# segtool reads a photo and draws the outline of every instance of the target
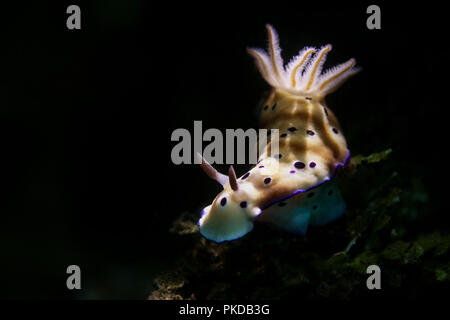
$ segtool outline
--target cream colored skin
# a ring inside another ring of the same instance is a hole
[[[334,176],[337,167],[344,165],[349,155],[345,138],[335,116],[325,104],[324,98],[327,93],[334,89],[351,74],[357,72],[353,69],[354,59],[321,76],[322,61],[332,46],[323,47],[317,56],[308,55],[311,49],[302,51],[286,69],[282,69],[276,32],[268,25],[270,42],[268,55],[257,49],[248,50],[254,56],[264,78],[274,87],[261,107],[261,127],[268,129],[279,129],[280,136],[278,153],[274,155],[270,142],[260,157],[258,164],[249,171],[249,177],[237,179],[237,187],[232,188],[229,182],[224,185],[224,190],[216,197],[211,205],[205,208],[199,221],[200,231],[205,237],[216,242],[232,240],[243,236],[251,230],[255,219],[275,224],[283,228],[283,224],[296,223],[301,217],[307,219],[297,227],[306,230],[312,208],[303,209],[300,195],[282,210],[295,210],[296,214],[289,220],[283,221],[283,216],[274,214],[274,204],[311,189],[320,187]],[[325,217],[337,216],[345,208],[337,190],[336,196],[328,198],[321,194],[322,200],[335,206],[321,206],[332,213],[321,211]],[[292,231],[293,227],[288,225],[284,229]],[[261,210],[268,207],[267,215]],[[311,58],[310,64],[304,56]],[[225,205],[221,200],[226,197]],[[322,221],[317,216],[315,221]],[[246,206],[242,207],[244,201]]]
[[[239,191],[233,191],[229,184],[225,186],[224,190],[216,197],[211,205],[205,208],[199,221],[200,231],[205,237],[216,242],[227,241],[241,237],[253,229],[253,220],[262,212],[256,203],[257,199],[261,197],[261,192],[255,189],[252,184],[239,183]],[[225,206],[220,205],[221,198],[226,198],[227,202]],[[247,207],[242,209],[240,205],[242,201],[247,201]]]

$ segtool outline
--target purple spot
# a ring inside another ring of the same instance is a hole
[[[294,164],[294,167],[298,169],[302,169],[306,166],[305,165],[304,163],[300,161],[296,161]]]
[[[260,166],[258,167],[260,168],[264,168],[264,166],[262,165]]]
[[[285,138],[287,135],[287,133],[283,133],[279,136],[282,138]]]
[[[309,166],[310,168],[314,168],[316,165],[316,163],[314,162],[310,162]]]
[[[310,130],[307,130],[306,133],[311,136],[313,136],[315,134],[314,131]]]
[[[339,133],[337,129],[336,128],[332,128],[333,132],[336,134],[338,134]]]
[[[246,208],[247,206],[247,202],[246,201],[242,201],[240,204],[241,209],[242,208]]]
[[[270,183],[272,179],[269,177],[268,177],[264,179],[264,183],[267,184],[269,184]]]
[[[248,172],[243,176],[242,176],[241,180],[245,180],[247,177],[248,179],[248,177],[250,174],[250,172]]]
[[[310,101],[311,100],[313,99],[310,97],[306,97],[305,99]]]
[[[227,202],[227,200],[224,196],[224,198],[222,198],[220,202],[221,206],[225,206]]]
[[[297,172],[295,170],[291,170],[290,173],[293,174]]]
[[[293,132],[297,131],[297,128],[293,127],[291,127],[287,129],[289,130],[287,131]]]

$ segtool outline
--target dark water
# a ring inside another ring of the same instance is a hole
[[[68,31],[65,25],[67,3],[53,4],[37,3],[2,9],[0,92],[2,151],[0,247],[2,254],[2,297],[14,298],[145,298],[153,288],[152,281],[157,272],[168,269],[180,254],[179,245],[168,231],[173,220],[183,211],[196,212],[211,201],[220,189],[195,166],[177,166],[171,163],[171,132],[177,128],[186,128],[193,133],[193,120],[202,120],[204,128],[252,128],[258,125],[255,108],[264,91],[268,89],[245,50],[246,46],[266,47],[265,23],[271,23],[279,32],[285,61],[303,47],[333,44],[326,67],[355,57],[363,71],[326,99],[339,119],[353,154],[367,154],[391,148],[394,166],[405,177],[414,177],[422,183],[430,198],[426,219],[410,228],[448,231],[448,215],[445,209],[447,162],[444,153],[447,146],[446,98],[439,86],[447,82],[439,78],[448,55],[442,45],[445,41],[442,8],[409,5],[405,7],[382,6],[382,30],[366,29],[366,5],[350,7],[323,4],[289,7],[282,5],[265,6],[170,4],[157,7],[145,1],[120,2],[100,1],[81,3],[82,30]],[[83,290],[75,294],[65,288],[66,266],[78,264],[83,272]],[[247,167],[235,167],[239,176]]]

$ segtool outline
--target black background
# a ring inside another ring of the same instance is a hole
[[[0,123],[2,152],[0,225],[1,295],[7,298],[99,298],[144,299],[150,292],[155,274],[170,267],[180,252],[168,231],[173,220],[184,211],[197,212],[211,201],[220,189],[195,166],[171,164],[170,152],[175,143],[170,141],[172,130],[186,128],[193,132],[193,120],[203,120],[203,128],[249,128],[258,126],[256,108],[263,91],[268,89],[245,50],[246,46],[266,47],[265,23],[271,23],[279,33],[285,61],[303,47],[333,44],[326,67],[354,57],[364,70],[326,100],[342,123],[352,154],[368,154],[391,147],[400,171],[413,172],[423,180],[432,198],[432,214],[423,227],[448,226],[448,216],[442,201],[447,189],[440,187],[446,176],[447,100],[439,96],[445,92],[442,67],[447,64],[445,19],[443,8],[411,4],[395,7],[382,4],[382,30],[367,30],[366,25],[368,3],[355,6],[318,2],[298,3],[294,6],[280,3],[243,5],[230,3],[184,4],[130,0],[126,1],[52,2],[31,2],[2,7],[0,39]],[[66,266],[78,264],[82,268],[83,290],[74,293],[66,289]],[[65,9],[71,4],[81,5],[82,30],[67,30]],[[238,175],[246,170],[237,167]]]

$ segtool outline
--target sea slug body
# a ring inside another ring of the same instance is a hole
[[[331,49],[331,44],[318,49],[309,47],[305,48],[285,66],[281,57],[278,35],[272,26],[267,25],[269,40],[268,52],[254,47],[247,50],[252,55],[262,76],[273,88],[260,109],[261,128],[278,129],[280,134],[278,154],[272,156],[269,143],[261,154],[257,165],[238,179],[232,166],[227,176],[219,173],[203,159],[201,166],[209,176],[223,185],[223,191],[218,194],[211,204],[203,209],[199,224],[201,234],[208,239],[218,242],[234,240],[243,236],[252,230],[255,221],[266,222],[292,233],[305,234],[309,225],[323,225],[335,220],[345,212],[345,203],[333,179],[338,168],[345,165],[350,155],[342,129],[333,113],[325,104],[325,96],[336,89],[349,77],[359,71],[353,59],[322,72],[326,56]]]

